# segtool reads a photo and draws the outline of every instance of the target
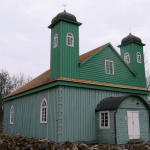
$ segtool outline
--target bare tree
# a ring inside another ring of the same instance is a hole
[[[30,76],[25,76],[23,73],[19,73],[21,74],[15,75],[12,77],[13,91],[14,91],[21,87],[32,80],[32,77]]]
[[[147,89],[150,89],[150,65],[149,58],[146,56],[148,56],[146,51],[144,51],[144,59],[145,69],[146,83]],[[150,94],[148,96],[147,94],[148,103],[150,107]]]
[[[146,56],[148,56],[146,51],[144,51],[144,59],[145,69],[146,83],[147,88],[150,88],[150,65],[149,58]]]
[[[11,77],[8,72],[9,71],[4,70],[0,70],[0,128],[1,128],[3,120],[3,104],[2,99],[6,96],[12,92],[16,90],[27,83],[32,80],[32,77],[28,76],[27,77],[22,73],[18,74],[20,75],[15,75]]]

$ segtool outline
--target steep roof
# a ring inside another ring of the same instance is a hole
[[[91,84],[103,86],[113,87],[120,88],[131,89],[138,90],[149,91],[148,89],[144,88],[135,87],[129,86],[120,85],[104,83],[89,81],[77,79],[73,79],[60,77],[56,79],[52,80],[50,80],[50,69],[48,70],[31,81],[15,91],[9,94],[5,97],[3,99],[7,98],[11,96],[16,95],[18,94],[34,88],[44,85],[48,83],[52,83],[51,82],[60,80],[62,81],[75,82],[87,84]],[[79,56],[79,62],[83,62],[84,61],[94,54],[95,53],[100,50],[105,46],[108,44],[108,43],[106,44],[101,46],[97,48]]]
[[[7,95],[5,98],[10,97],[10,96],[18,94],[31,89],[45,84],[48,83],[49,79],[50,81],[50,70],[47,70],[47,71],[37,77],[31,81],[15,91]]]
[[[145,100],[141,97],[137,95],[131,94],[133,95],[129,95],[118,97],[109,97],[104,99],[98,104],[96,109],[94,110],[96,111],[111,110],[113,110],[118,109],[118,108],[123,100],[127,98],[128,97],[135,97],[141,100],[142,100],[142,101],[146,106],[149,110],[149,106]]]
[[[95,53],[108,44],[109,43],[105,44],[99,47],[88,52],[83,54],[79,57],[79,63],[80,63],[84,61],[88,58]]]
[[[31,89],[45,84],[51,81],[50,78],[50,69],[48,70],[31,81],[15,91],[6,96],[5,98],[10,97],[10,96],[18,94]],[[82,62],[92,55],[106,45],[108,44],[106,44],[104,45],[99,47],[86,53],[81,55],[80,57],[79,55],[79,63],[80,61]]]

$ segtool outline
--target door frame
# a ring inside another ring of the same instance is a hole
[[[133,134],[134,138],[132,139],[140,139],[140,122],[139,115],[139,111],[127,111],[127,128],[128,126],[128,113],[138,113],[139,125],[139,138],[135,138],[135,134]],[[128,139],[129,137],[129,132],[128,134]],[[132,140],[131,138],[130,140]],[[132,117],[133,119],[133,116]],[[134,131],[134,128],[133,129]],[[134,133],[134,132],[133,131],[133,133]]]

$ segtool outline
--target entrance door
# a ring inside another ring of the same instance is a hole
[[[140,134],[139,119],[139,112],[137,111],[127,111],[128,123],[128,135],[129,139],[139,139],[140,138]]]

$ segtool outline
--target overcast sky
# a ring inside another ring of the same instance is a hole
[[[51,23],[51,21],[56,15],[64,10],[63,4],[66,4],[66,11],[76,16],[78,22],[81,22],[82,24],[79,28],[79,39],[80,55],[104,44],[110,42],[117,51],[120,52],[119,48],[116,46],[120,45],[122,39],[129,34],[129,28],[131,28],[131,33],[136,36],[140,37],[145,45],[144,50],[147,51],[147,57],[150,58],[150,0],[1,0],[0,9],[0,70],[4,69],[9,71],[11,75],[18,74],[22,71],[25,75],[29,75],[33,78],[41,74],[50,68],[50,36],[51,30],[46,27]]]

